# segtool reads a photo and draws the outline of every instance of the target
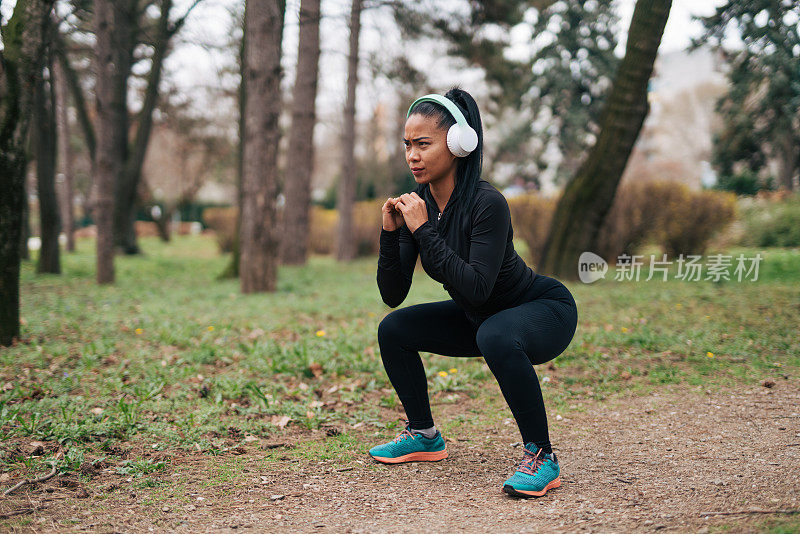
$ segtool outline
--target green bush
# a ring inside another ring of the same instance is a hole
[[[747,209],[743,216],[744,230],[742,244],[746,246],[771,247],[795,247],[800,246],[800,195],[796,194],[783,200],[760,202]]]

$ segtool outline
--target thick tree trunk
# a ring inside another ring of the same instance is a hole
[[[240,282],[243,293],[274,291],[277,285],[277,271],[279,247],[276,206],[278,184],[277,155],[280,136],[278,121],[281,108],[280,82],[282,73],[280,61],[285,5],[285,0],[247,0],[245,6],[245,41],[244,78],[246,97],[245,130],[242,183],[243,187],[243,204],[240,237]]]
[[[55,61],[53,72],[54,79],[53,83],[56,93],[56,116],[57,124],[58,162],[61,178],[60,199],[62,227],[66,237],[66,251],[75,252],[75,220],[74,215],[73,154],[70,142],[70,129],[68,113],[68,86],[65,73],[61,61]]]
[[[0,53],[0,147],[0,232],[0,346],[9,346],[19,337],[20,329],[19,311],[20,245],[25,188],[27,156],[25,148],[27,138],[36,78],[41,75],[41,62],[53,0],[17,0],[11,20],[2,29],[3,49]]]
[[[619,182],[648,111],[647,87],[671,5],[671,0],[637,0],[628,34],[626,50],[600,121],[601,131],[595,145],[573,179],[566,187],[554,214],[550,233],[544,247],[542,273],[568,279],[577,279],[578,259],[582,252],[596,249],[598,232],[612,204]]]
[[[56,140],[55,96],[52,75],[47,83],[40,74],[36,80],[34,94],[33,121],[32,135],[35,154],[41,242],[37,264],[36,273],[45,273],[60,274],[60,248],[58,239],[60,232],[60,218],[55,186]],[[49,72],[52,73],[52,61],[48,61]]]
[[[97,228],[97,281],[101,284],[113,283],[114,279],[114,212],[115,184],[120,173],[124,158],[120,156],[126,149],[127,127],[127,113],[125,97],[119,92],[119,80],[125,67],[119,63],[114,42],[117,25],[115,21],[115,11],[112,0],[94,0],[94,13],[96,69],[97,142],[94,167],[95,197],[93,202],[94,216]]]
[[[320,50],[319,26],[320,20],[320,0],[303,0],[300,8],[299,25],[300,23],[298,62],[292,108],[292,122],[284,184],[285,204],[283,209],[282,254],[282,261],[287,264],[304,264],[307,260],[310,229],[311,179],[314,157],[313,133],[316,120],[315,103],[317,93],[318,65]]]
[[[360,25],[360,16],[362,8],[362,0],[353,0],[351,10],[348,67],[348,87],[345,107],[343,116],[344,120],[341,173],[339,179],[337,201],[337,209],[339,218],[337,248],[337,259],[341,261],[352,260],[356,254],[356,242],[353,238],[353,207],[355,199],[356,165],[354,152],[355,140],[355,99],[356,95]]]

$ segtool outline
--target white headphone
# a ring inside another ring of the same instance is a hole
[[[451,153],[457,157],[466,157],[477,147],[478,141],[478,137],[475,131],[467,122],[463,114],[453,101],[439,94],[429,94],[419,98],[412,103],[407,113],[407,117],[410,116],[412,110],[416,104],[422,101],[431,101],[436,102],[442,105],[449,111],[456,121],[449,129],[447,135],[447,145]]]

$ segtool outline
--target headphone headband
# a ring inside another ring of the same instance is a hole
[[[466,119],[460,109],[456,106],[454,102],[444,96],[435,93],[426,95],[419,98],[412,103],[407,113],[407,117],[410,116],[412,110],[416,104],[422,101],[432,101],[443,105],[455,119],[458,124],[462,126],[468,126]]]

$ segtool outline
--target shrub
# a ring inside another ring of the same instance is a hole
[[[360,256],[377,255],[379,248],[379,238],[382,221],[381,210],[384,200],[367,200],[355,202],[353,210],[353,237],[356,241],[356,254]],[[310,249],[313,254],[334,254],[338,236],[338,212],[334,209],[326,209],[315,205],[312,209]]]
[[[660,224],[654,231],[654,240],[663,247],[670,258],[681,254],[704,254],[710,240],[714,234],[723,229],[736,218],[736,196],[732,193],[717,192],[713,191],[690,192],[684,187],[685,200],[677,205],[662,216],[657,218]]]
[[[670,257],[680,254],[704,254],[712,235],[724,228],[735,219],[736,196],[731,193],[712,191],[693,192],[684,184],[668,181],[630,182],[620,186],[609,214],[599,233],[600,255],[605,258],[615,258],[624,253],[632,253],[641,245],[648,242],[661,246]]]
[[[661,246],[670,257],[681,253],[703,254],[712,236],[735,219],[736,196],[731,193],[712,191],[693,192],[681,183],[649,180],[624,184],[619,187],[613,204],[598,234],[598,247],[594,252],[607,259],[616,258],[623,253],[632,253],[643,244],[651,242]],[[515,231],[529,247],[530,262],[533,266],[540,261],[544,245],[558,199],[544,199],[534,194],[526,194],[508,199]]]
[[[747,246],[770,247],[793,247],[800,246],[800,195],[797,194],[777,201],[766,199],[761,199],[751,207],[744,210],[742,244]]]
[[[508,199],[515,236],[523,240],[528,247],[528,253],[527,262],[534,268],[540,262],[544,244],[550,229],[552,218],[558,199],[548,199],[535,194],[528,193],[515,196]]]
[[[238,209],[237,207],[211,207],[203,210],[202,215],[202,222],[208,227],[214,230],[221,252],[226,253],[232,251],[234,242]]]
[[[379,236],[381,224],[381,213],[382,201],[370,200],[356,202],[354,206],[354,225],[353,236],[356,240],[357,255],[377,255],[379,246]],[[336,209],[326,209],[316,205],[311,207],[310,220],[309,253],[314,254],[331,254],[335,252],[338,228],[338,215]],[[202,216],[204,224],[215,231],[221,252],[226,253],[232,251],[238,211],[237,207],[205,208]],[[278,208],[278,224],[282,222],[283,210]]]

